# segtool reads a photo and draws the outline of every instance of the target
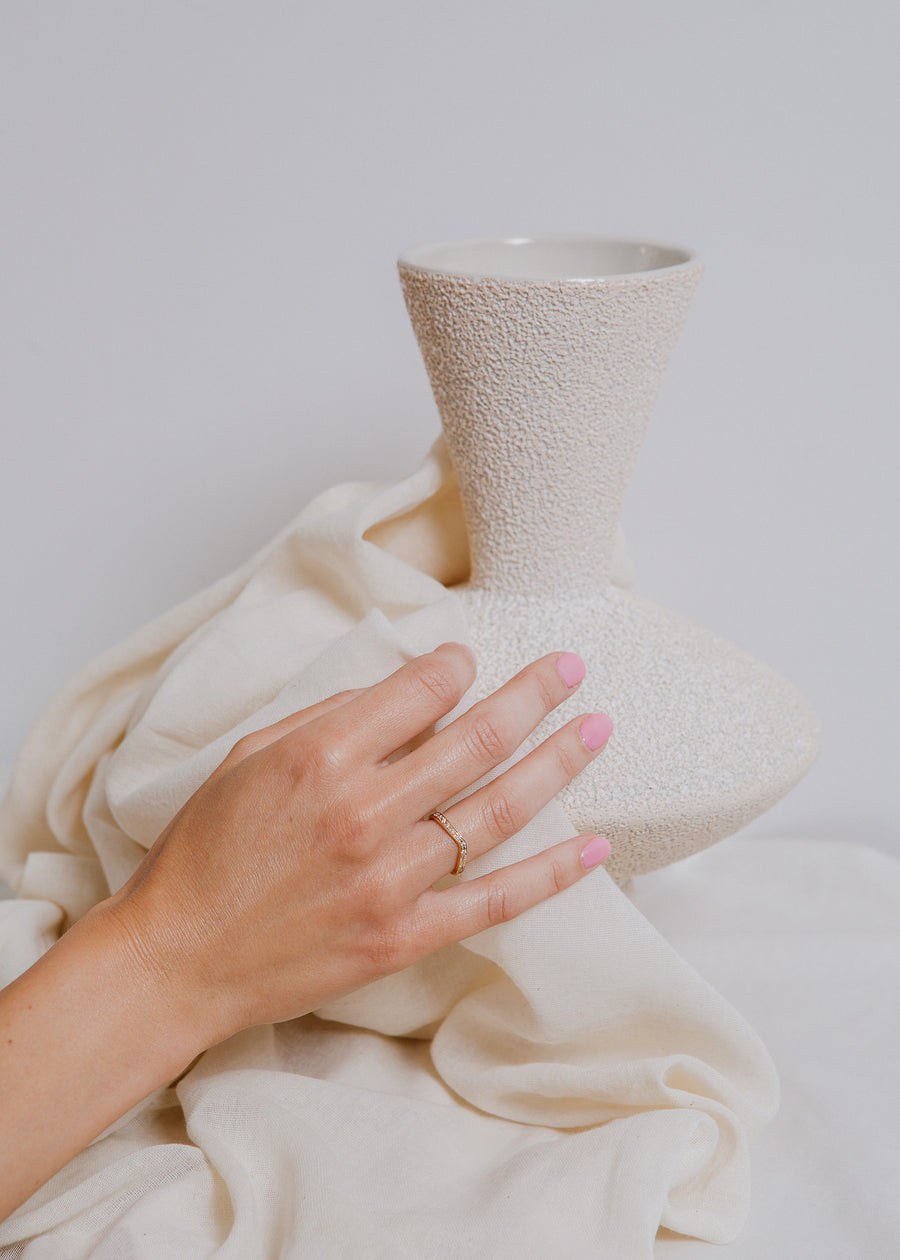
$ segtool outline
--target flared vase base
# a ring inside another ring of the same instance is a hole
[[[489,694],[532,659],[552,650],[574,650],[584,657],[588,675],[578,691],[537,730],[525,746],[530,749],[563,722],[583,712],[606,711],[616,726],[610,742],[596,761],[560,794],[560,801],[578,832],[595,831],[608,837],[613,849],[605,867],[618,882],[684,858],[739,830],[783,797],[810,768],[820,748],[819,719],[799,691],[774,671],[724,639],[636,595],[610,585],[588,599],[525,596],[462,585],[454,588],[464,604],[480,669],[475,686],[478,697]]]

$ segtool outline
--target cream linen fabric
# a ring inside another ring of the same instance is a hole
[[[310,1257],[651,1257],[658,1227],[717,1243],[736,1236],[749,1209],[748,1137],[776,1112],[778,1086],[771,1060],[752,1028],[667,943],[601,869],[543,906],[294,1022],[245,1032],[204,1055],[175,1088],[155,1094],[84,1151],[0,1228],[0,1256],[31,1260]],[[0,905],[0,978],[7,983],[53,942],[60,928],[124,881],[163,827],[241,735],[346,687],[373,683],[414,655],[467,633],[459,602],[446,585],[465,571],[464,535],[452,476],[440,443],[413,477],[389,486],[347,485],[326,492],[243,568],[134,635],[75,679],[48,708],[26,742],[0,817],[3,872],[20,899]],[[559,805],[552,805],[502,850],[469,864],[469,878],[573,834]]]
[[[731,838],[700,854],[635,881],[634,902],[686,958],[750,1017],[774,1056],[783,1085],[780,1113],[754,1143],[752,1211],[740,1239],[723,1251],[728,1260],[896,1260],[900,1253],[900,1094],[896,1081],[900,1038],[900,861],[848,834],[845,840]],[[722,1249],[671,1234],[656,1242],[655,1260],[724,1260]],[[844,799],[859,811],[865,804],[849,776]]]

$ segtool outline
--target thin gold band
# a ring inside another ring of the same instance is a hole
[[[457,845],[458,853],[456,863],[452,872],[453,875],[459,875],[464,871],[467,857],[467,844],[465,839],[456,829],[446,816],[438,811],[434,811],[429,815],[429,819],[435,821]]]

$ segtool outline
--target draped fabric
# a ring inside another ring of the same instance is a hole
[[[739,1233],[749,1205],[748,1140],[777,1110],[778,1085],[771,1059],[752,1027],[673,948],[602,869],[538,908],[292,1022],[246,1031],[203,1055],[178,1083],[151,1096],[98,1139],[0,1227],[0,1256],[58,1260],[80,1257],[252,1257],[651,1256],[658,1227],[717,1243]],[[467,640],[467,625],[451,584],[465,574],[465,539],[452,473],[439,443],[416,474],[390,485],[343,485],[326,492],[241,569],[141,630],[74,679],[42,715],[25,744],[0,816],[2,870],[19,899],[0,904],[0,978],[5,984],[40,955],[64,927],[125,881],[165,825],[241,736],[344,688],[370,684],[446,639]],[[574,834],[555,802],[503,848],[468,864],[468,879]]]

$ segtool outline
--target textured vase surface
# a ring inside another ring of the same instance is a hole
[[[795,687],[733,645],[636,595],[615,581],[615,542],[625,495],[662,377],[700,280],[701,263],[685,249],[588,237],[459,242],[410,251],[400,259],[401,281],[411,320],[428,372],[457,479],[469,538],[471,577],[457,589],[465,604],[479,665],[478,692],[486,695],[538,655],[561,648],[579,651],[587,664],[587,677],[579,692],[534,734],[529,747],[575,713],[601,708],[611,715],[616,730],[605,752],[559,798],[577,830],[605,833],[614,847],[606,868],[620,881],[686,856],[735,831],[781,798],[811,766],[819,748],[818,719]]]

